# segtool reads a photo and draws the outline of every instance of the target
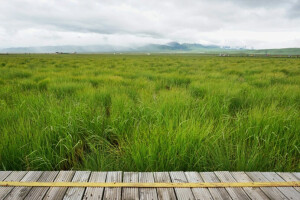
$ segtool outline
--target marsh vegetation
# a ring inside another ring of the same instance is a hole
[[[276,58],[212,57],[192,55],[153,55],[149,56],[137,55],[0,55],[0,170],[62,170],[71,169],[144,171],[185,170],[208,171],[206,170],[299,171],[300,95],[300,59]]]

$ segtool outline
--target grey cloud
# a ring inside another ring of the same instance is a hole
[[[296,3],[290,6],[290,9],[288,9],[287,14],[290,18],[300,18],[300,0],[298,0]]]
[[[245,7],[261,7],[268,8],[277,7],[294,4],[297,0],[229,0],[224,2],[231,2],[240,6]],[[223,1],[221,0],[212,0],[215,1]]]

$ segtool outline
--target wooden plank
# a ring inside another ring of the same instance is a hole
[[[278,175],[282,177],[285,181],[300,181],[300,176],[299,179],[296,175],[295,177],[295,173],[285,172],[277,172]]]
[[[251,200],[242,188],[226,188],[227,192],[230,194],[231,198],[235,200],[241,199],[245,199]],[[221,182],[236,182],[236,181],[228,171],[216,171],[215,173],[217,177],[218,177]]]
[[[50,188],[48,187],[33,187],[25,198],[25,200],[38,200],[43,199],[43,198],[48,190]],[[58,171],[45,171],[42,175],[38,180],[38,182],[53,182],[56,177],[58,173]]]
[[[288,199],[275,187],[261,187],[260,189],[271,199],[277,200]],[[247,175],[255,182],[269,182],[269,180],[264,176],[263,176],[261,172],[246,172]]]
[[[156,188],[139,188],[139,192],[140,198],[142,200],[157,200],[157,192]],[[144,183],[154,183],[154,177],[152,172],[140,172],[139,175],[139,182]]]
[[[178,199],[186,200],[190,200],[195,199],[191,189],[189,188],[175,188],[175,192]],[[170,172],[170,175],[172,182],[179,183],[186,183],[188,182],[186,177],[184,173],[185,172],[180,171],[178,172]]]
[[[116,200],[120,200],[121,198],[121,188],[105,188],[104,191],[104,195],[103,199]],[[122,173],[121,171],[118,171],[114,172],[109,172],[107,173],[107,177],[106,182],[122,182]]]
[[[138,188],[122,188],[122,199],[125,200],[138,200],[139,198],[139,193]],[[124,172],[123,177],[123,182],[130,183],[137,183],[139,180],[139,173],[137,172]]]
[[[291,200],[300,199],[300,195],[299,192],[292,187],[277,187],[279,191],[281,191],[287,198]],[[274,172],[262,172],[262,173],[269,181],[273,182],[277,182],[284,181],[279,175]]]
[[[223,188],[209,188],[209,190],[211,194],[215,200],[219,200],[223,199],[226,200],[230,200],[231,198],[227,191]],[[200,174],[204,181],[207,182],[220,182],[220,181],[217,177],[213,172],[201,172]]]
[[[176,198],[175,192],[173,188],[157,188],[158,199],[163,200],[175,200]],[[154,172],[154,181],[157,182],[171,182],[171,180],[170,176],[168,172]]]
[[[192,188],[192,191],[194,195],[195,199],[200,200],[205,200],[210,199],[212,200],[213,198],[210,193],[208,189],[206,188]],[[204,181],[198,172],[185,172],[186,177],[188,182],[193,183],[204,182]]]
[[[278,175],[282,177],[285,181],[289,182],[290,181],[299,181],[299,179],[291,173],[285,172],[277,172]],[[299,192],[300,192],[300,187],[293,187]]]
[[[0,171],[0,181],[6,180],[4,179],[6,178],[10,175],[8,174],[11,174],[11,171]]]
[[[295,175],[300,181],[300,172],[297,172],[293,173],[294,177]]]
[[[71,187],[70,189],[69,187],[63,199],[66,200],[81,200],[85,191],[85,188],[83,187]],[[72,182],[88,182],[91,172],[89,171],[77,171],[74,176],[72,180]]]
[[[44,198],[46,200],[58,200],[63,199],[64,195],[66,192],[68,188],[66,187],[51,187],[46,194]],[[55,178],[54,182],[70,182],[72,179],[75,173],[74,171],[60,171],[56,178]]]
[[[248,195],[250,197],[253,199],[260,200],[264,200],[269,199],[265,194],[260,188],[250,187],[243,187],[244,190]],[[245,172],[231,172],[232,176],[238,181],[236,182],[253,182],[247,175]]]
[[[17,171],[13,172],[3,180],[6,181],[20,181],[27,173],[27,171]],[[1,200],[5,198],[11,191],[15,187],[0,187],[0,198]]]
[[[32,187],[15,187],[5,198],[5,200],[19,200],[24,199],[27,194],[28,194]],[[29,171],[21,180],[21,182],[35,182],[39,179],[43,172],[39,171]]]
[[[87,187],[83,198],[85,200],[95,200],[102,199],[103,195],[104,187],[96,187],[98,188],[92,187]],[[89,182],[105,182],[106,180],[107,172],[92,172],[90,177]]]

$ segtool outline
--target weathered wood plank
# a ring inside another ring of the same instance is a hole
[[[139,192],[140,198],[142,200],[157,200],[157,193],[156,188],[139,188]],[[154,177],[152,172],[140,172],[139,175],[139,182],[144,183],[153,183],[154,181]]]
[[[277,189],[283,193],[288,199],[293,200],[300,199],[300,195],[299,192],[292,187],[277,187]],[[269,181],[274,182],[278,182],[285,181],[279,175],[274,172],[262,172],[262,173]]]
[[[68,188],[63,199],[66,200],[81,200],[85,191],[85,188],[81,187],[70,187],[72,188]],[[74,176],[72,180],[72,182],[88,182],[91,172],[89,171],[77,171]]]
[[[206,188],[192,188],[192,191],[194,195],[195,199],[200,200],[205,200],[210,199],[212,200],[213,198],[210,193],[208,189]],[[185,172],[186,178],[187,176],[187,181],[191,183],[204,182],[204,181],[198,172]]]
[[[104,188],[102,187],[96,187],[98,188],[92,187],[87,187],[83,198],[85,200],[95,200],[102,199],[103,195]],[[105,182],[106,180],[107,172],[92,172],[90,177],[89,182]]]
[[[122,188],[122,199],[125,200],[138,200],[139,198],[139,193],[138,188]],[[123,177],[123,182],[128,183],[135,183],[139,181],[139,173],[137,172],[124,172]]]
[[[190,200],[195,199],[191,189],[189,188],[175,188],[175,192],[178,199],[186,200]],[[172,182],[177,183],[186,183],[188,182],[186,177],[184,173],[185,172],[180,171],[178,172],[170,172],[170,175]]]
[[[245,187],[243,188],[248,195],[249,196],[253,199],[260,200],[264,200],[269,199],[265,194],[260,188],[250,187]],[[238,181],[236,182],[252,182],[252,181],[247,175],[245,172],[231,172],[232,176]]]
[[[236,200],[240,199],[251,200],[242,188],[226,188],[227,191],[230,195],[232,199]],[[236,181],[228,171],[216,171],[215,173],[217,177],[218,177],[221,182],[236,182]]]
[[[161,200],[176,200],[176,196],[173,188],[157,188],[158,199]],[[170,176],[168,172],[154,172],[154,181],[157,182],[171,182],[171,180]]]
[[[103,199],[106,200],[120,200],[121,198],[121,188],[105,188],[104,191],[104,195]],[[121,171],[118,171],[114,172],[109,172],[107,173],[107,177],[106,182],[122,182],[122,173]]]
[[[275,187],[261,187],[260,189],[271,199],[277,200],[288,199]],[[264,176],[263,176],[261,172],[246,172],[247,175],[255,182],[269,182],[269,180]]]
[[[0,181],[6,180],[4,179],[7,178],[11,172],[12,171],[0,171]]]
[[[293,173],[294,177],[295,175],[300,181],[300,172],[297,172]]]
[[[68,188],[66,187],[51,187],[47,192],[44,198],[46,200],[58,200],[63,199],[64,195],[66,192]],[[75,173],[75,171],[60,171],[56,178],[55,178],[54,182],[70,182],[72,179]]]
[[[230,200],[231,198],[227,191],[223,188],[209,188],[209,190],[211,194],[215,200]],[[217,177],[213,172],[201,172],[200,174],[204,181],[207,182],[220,182],[220,181]]]
[[[3,180],[6,181],[20,181],[27,173],[27,171],[17,171],[13,172]],[[0,187],[0,198],[1,200],[5,198],[11,191],[15,187]]]
[[[36,187],[32,188],[25,198],[25,200],[42,200],[45,195],[49,188],[50,187]],[[58,171],[45,171],[42,175],[38,180],[38,182],[53,182],[58,173]]]
[[[24,199],[27,194],[28,194],[32,187],[16,187],[4,198],[7,200],[19,200]],[[21,180],[20,182],[35,182],[39,179],[43,172],[39,171],[29,171]]]
[[[282,177],[285,181],[300,181],[300,176],[298,179],[295,175],[295,172],[294,174],[289,172],[277,172],[278,175]]]
[[[299,179],[291,173],[285,172],[278,172],[276,173],[284,179],[284,180],[288,182],[289,181],[299,181]],[[299,192],[300,192],[300,187],[293,187]]]

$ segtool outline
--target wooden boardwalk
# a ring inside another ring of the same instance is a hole
[[[277,200],[287,199],[300,200],[300,187],[269,187],[253,188],[249,187],[239,188],[98,188],[92,187],[82,188],[70,187],[71,188],[63,187],[0,187],[0,199],[24,199],[28,200],[43,199],[49,200],[70,199],[105,199],[118,200],[141,199],[145,200],[172,199],[213,199],[217,200],[222,199],[273,199]],[[300,181],[300,173],[270,172],[229,172],[225,171],[211,172],[119,172],[101,172],[79,171],[47,171],[43,172],[39,171],[0,171],[0,181],[35,182],[129,182],[133,183],[140,182],[180,182],[184,183],[207,182],[267,182]]]

